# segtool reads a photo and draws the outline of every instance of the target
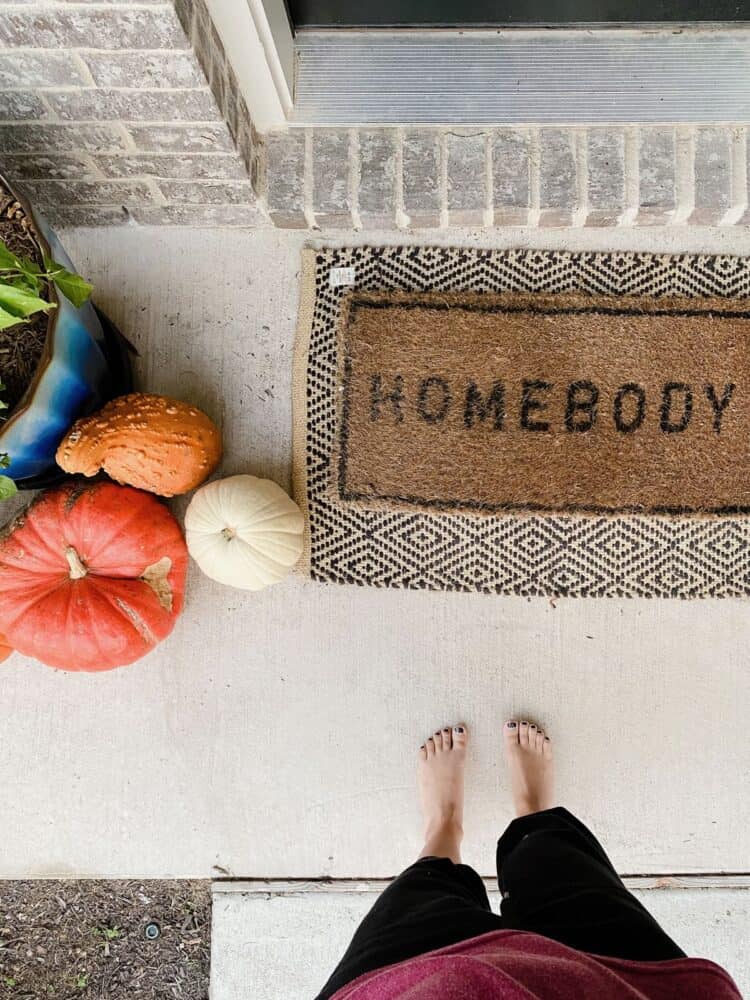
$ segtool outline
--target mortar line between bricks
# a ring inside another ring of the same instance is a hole
[[[134,152],[137,148],[133,137],[127,128],[123,123],[118,121],[119,122],[112,122],[111,126],[116,134],[119,134],[124,141],[125,145],[125,149],[121,151],[117,151],[125,154]]]
[[[541,180],[540,174],[541,168],[541,145],[539,128],[531,128],[528,134],[529,168],[530,174],[528,226],[533,227],[538,227],[541,214],[540,204],[541,194],[540,190]]]
[[[86,61],[79,53],[79,51],[74,50],[69,53],[72,59],[74,64],[83,77],[88,79],[88,86],[96,87],[97,86],[92,73]]]
[[[484,140],[484,161],[485,203],[483,225],[488,228],[493,226],[494,220],[493,164],[493,155],[492,150],[494,131],[488,130],[485,135]]]
[[[146,150],[136,147],[135,157],[150,158],[154,157],[177,158],[183,158],[205,157],[219,160],[224,159],[237,160],[237,154],[233,152],[204,150],[190,152],[185,150]],[[134,158],[133,152],[129,150],[121,150],[114,153],[91,154],[117,158]]]
[[[46,125],[55,125],[60,123],[48,117],[43,117],[29,120],[23,119],[0,119],[0,127],[4,128],[11,126],[24,125],[22,126],[37,125],[43,126]],[[10,155],[11,150],[4,150],[3,153]]]
[[[147,189],[151,192],[153,199],[153,204],[157,206],[162,206],[167,204],[167,200],[157,181],[154,177],[144,177],[138,179],[138,183],[144,183]]]
[[[111,49],[88,45],[80,45],[61,48],[57,46],[46,46],[14,45],[7,48],[0,48],[0,56],[25,56],[36,55],[40,57],[51,54],[63,54],[73,57],[80,55],[97,55],[113,57],[115,59],[121,55],[129,56],[155,54],[182,57],[186,57],[197,62],[197,57],[191,47],[180,48],[152,46],[128,47],[119,47]],[[114,4],[107,4],[104,9],[110,12],[114,9],[122,9]],[[66,10],[74,5],[64,2],[59,10]],[[0,1],[0,10],[7,11],[7,6]],[[90,10],[94,5],[85,4],[82,9]],[[19,10],[28,10],[30,6],[24,5]],[[154,9],[152,4],[145,9]],[[49,11],[50,7],[44,7],[44,11]]]
[[[126,178],[115,178],[105,177],[104,181],[119,181],[123,180],[142,181],[153,179],[159,182],[164,181],[171,183],[193,186],[211,186],[252,188],[252,184],[249,178],[244,179],[234,178],[197,178],[149,173]]]
[[[358,231],[363,228],[359,209],[359,188],[361,177],[360,141],[358,128],[349,128],[348,133],[347,155],[348,169],[348,176],[347,181],[349,209],[352,228]]]
[[[7,122],[10,126],[14,126],[20,129],[35,125],[56,127],[66,129],[74,127],[110,127],[114,126],[149,127],[196,129],[207,127],[214,128],[223,123],[217,114],[217,119],[211,121],[175,120],[166,121],[149,119],[145,120],[138,120],[117,118],[72,120],[66,119],[54,122],[43,120],[15,120]],[[211,151],[215,155],[226,154],[227,150],[206,151],[207,156]]]
[[[42,96],[49,94],[89,93],[102,89],[95,85],[83,84],[58,85],[48,84],[42,84],[40,85],[10,86],[3,85],[2,90],[3,93],[26,93],[35,94]]]
[[[74,93],[78,92],[87,95],[93,92],[106,93],[118,93],[138,94],[143,93],[165,95],[192,93],[210,93],[214,96],[209,84],[178,87],[120,86],[100,86],[95,84],[94,87],[45,85],[31,88],[19,88],[24,90],[41,91],[49,93]],[[219,112],[217,104],[217,117]]]
[[[403,167],[404,138],[405,132],[404,127],[396,127],[394,137],[395,144],[394,181],[394,211],[396,228],[402,230],[408,227],[410,220],[405,210]]]
[[[197,4],[193,3],[191,9],[187,28],[183,27],[183,32],[189,44],[193,50],[193,54],[197,60],[197,55],[195,55],[196,43],[196,36],[198,16]]]
[[[730,149],[730,207],[718,224],[722,226],[738,224],[748,209],[747,146],[747,130],[744,126],[732,129]]]
[[[87,169],[92,171],[97,182],[102,182],[107,180],[99,165],[92,154],[88,153],[81,156],[81,160],[87,165]]]
[[[682,127],[675,129],[675,185],[676,207],[671,222],[675,225],[686,225],[695,210],[695,128]]]
[[[109,188],[113,193],[120,189],[127,189],[143,185],[148,185],[150,181],[155,179],[151,176],[119,178],[105,178],[103,182],[80,179],[58,178],[26,178],[25,183],[32,184],[36,187],[61,190],[62,188],[74,190],[78,187],[92,186]],[[176,180],[173,178],[164,178],[168,180]]]
[[[587,151],[588,129],[578,129],[573,132],[574,152],[574,159],[576,167],[576,193],[577,203],[576,208],[572,214],[571,225],[579,228],[584,226],[589,213],[588,182],[588,158]]]
[[[14,12],[25,12],[30,13],[44,10],[58,12],[95,10],[109,12],[132,9],[137,10],[163,12],[169,11],[174,13],[174,7],[169,3],[107,3],[69,2],[43,3],[0,3],[2,9]]]
[[[207,188],[235,189],[253,191],[252,186],[249,180],[195,179],[188,177],[179,177],[151,174],[137,176],[127,179],[137,183],[144,183],[152,181],[159,185],[163,183],[174,185],[178,187],[197,188]],[[34,183],[43,182],[49,178],[34,179]],[[75,181],[65,181],[65,183],[79,183]],[[114,179],[105,178],[105,183]],[[167,195],[163,196],[169,201]],[[204,201],[199,203],[206,204]],[[256,205],[258,200],[256,196]]]
[[[305,127],[304,134],[303,192],[303,212],[308,229],[318,229],[314,213],[313,188],[314,181],[313,172],[313,130]]]
[[[629,127],[624,130],[624,161],[623,165],[624,177],[624,208],[618,220],[618,225],[623,226],[633,225],[637,217],[639,209],[639,132],[637,127]]]
[[[19,120],[8,123],[21,127],[38,124],[43,125],[52,125],[63,128],[87,126],[102,127],[116,126],[149,127],[156,127],[200,128],[206,126],[215,127],[224,121],[220,118],[217,108],[217,118],[213,120],[159,120],[153,119],[139,120],[119,118],[85,119],[63,119],[56,122]],[[223,152],[226,156],[226,151],[216,151],[216,156]]]
[[[448,192],[448,139],[446,131],[442,131],[439,135],[438,151],[439,157],[438,182],[438,190],[440,201],[439,224],[439,228],[444,229],[449,227]]]

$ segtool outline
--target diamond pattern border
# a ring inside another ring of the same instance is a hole
[[[306,473],[311,542],[310,575],[318,581],[371,586],[539,596],[691,598],[750,595],[750,518],[574,517],[505,515],[496,517],[369,510],[334,502],[327,490],[336,419],[336,330],[344,289],[328,285],[331,267],[355,267],[357,290],[581,292],[618,295],[750,297],[750,260],[728,256],[538,251],[404,246],[327,249],[315,252],[316,291],[307,367]]]

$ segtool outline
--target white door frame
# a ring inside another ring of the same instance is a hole
[[[386,31],[382,29],[302,32],[296,47],[284,0],[205,0],[257,130],[263,134],[296,126],[547,124],[566,125],[716,123],[747,121],[750,111],[750,24],[692,25],[679,29],[672,25],[592,30],[576,28],[546,29]]]
[[[206,0],[208,11],[224,46],[227,57],[234,71],[255,128],[261,133],[284,129],[293,106],[294,76],[294,41],[283,0]]]

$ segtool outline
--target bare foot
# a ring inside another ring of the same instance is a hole
[[[551,740],[538,727],[525,721],[509,720],[504,727],[505,753],[510,772],[512,795],[515,815],[519,817],[553,807],[554,791],[552,749]]]
[[[464,772],[468,734],[465,726],[459,725],[437,731],[420,748],[418,754],[418,780],[420,800],[425,827],[425,845],[419,857],[448,857],[456,863],[460,863],[460,845],[463,835]]]

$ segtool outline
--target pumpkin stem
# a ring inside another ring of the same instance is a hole
[[[69,571],[70,579],[74,580],[84,578],[87,574],[88,570],[73,546],[68,546],[65,551],[65,555],[69,566]]]

